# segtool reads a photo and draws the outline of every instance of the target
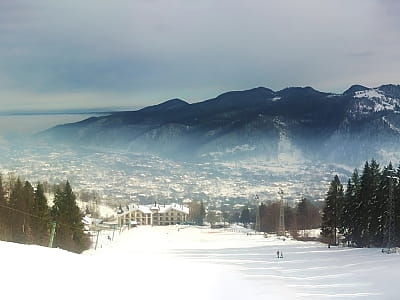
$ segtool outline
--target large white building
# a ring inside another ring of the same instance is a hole
[[[131,204],[124,206],[120,206],[117,212],[118,225],[130,225],[134,224],[141,225],[171,225],[180,224],[187,221],[187,218],[189,214],[189,208],[185,206],[177,204],[170,204],[168,205],[155,203],[151,205],[145,205]]]

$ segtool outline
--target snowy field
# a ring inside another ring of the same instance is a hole
[[[265,238],[261,235],[247,235],[246,233],[203,228],[172,226],[168,227],[139,227],[116,234],[113,243],[101,237],[97,250],[90,250],[81,255],[73,254],[62,250],[0,242],[0,252],[2,256],[0,278],[2,299],[188,299],[400,299],[400,294],[396,285],[400,276],[400,256],[396,254],[382,254],[380,249],[327,248],[326,245],[314,242],[300,242],[287,239],[282,241],[274,236]],[[276,258],[276,250],[283,251],[283,258]]]

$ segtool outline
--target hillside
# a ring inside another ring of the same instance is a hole
[[[323,299],[327,298],[344,299],[355,298],[378,299],[397,299],[398,295],[395,283],[397,271],[400,266],[399,256],[395,254],[389,255],[381,253],[380,249],[368,248],[337,248],[314,242],[300,242],[288,239],[284,241],[272,236],[266,239],[261,235],[248,235],[239,228],[234,232],[186,227],[169,226],[165,227],[150,227],[144,226],[116,234],[116,241],[102,243],[96,251],[92,250],[80,255],[70,253],[66,251],[36,246],[0,242],[1,253],[7,258],[2,264],[0,276],[2,287],[0,294],[3,299],[110,299],[130,297],[156,299],[207,299],[211,300],[234,299]],[[283,251],[283,258],[276,258],[276,250]]]
[[[391,159],[396,161],[400,143],[400,85],[385,85],[375,88],[371,88],[355,85],[341,94],[321,92],[309,87],[293,87],[275,91],[261,87],[249,90],[228,92],[206,101],[191,104],[179,99],[173,99],[166,102],[139,110],[113,113],[108,116],[94,117],[81,122],[57,126],[39,134],[44,139],[93,147],[114,148],[137,152],[151,153],[172,157],[197,159],[202,158],[215,158],[260,157],[274,159],[283,154],[314,159],[357,164],[372,157],[383,160]]]

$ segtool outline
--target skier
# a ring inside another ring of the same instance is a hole
[[[280,256],[280,253],[278,249],[277,254],[277,258],[281,257]]]
[[[283,258],[283,251],[281,251],[280,254],[280,258]]]

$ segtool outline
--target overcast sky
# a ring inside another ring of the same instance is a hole
[[[373,87],[385,83],[400,83],[400,0],[171,0],[0,0],[0,88],[1,110],[20,109],[50,109],[150,105],[175,97],[194,102],[210,98],[229,90],[239,90],[262,86],[277,90],[290,86],[310,86],[323,91],[342,92],[352,84],[358,83]]]

